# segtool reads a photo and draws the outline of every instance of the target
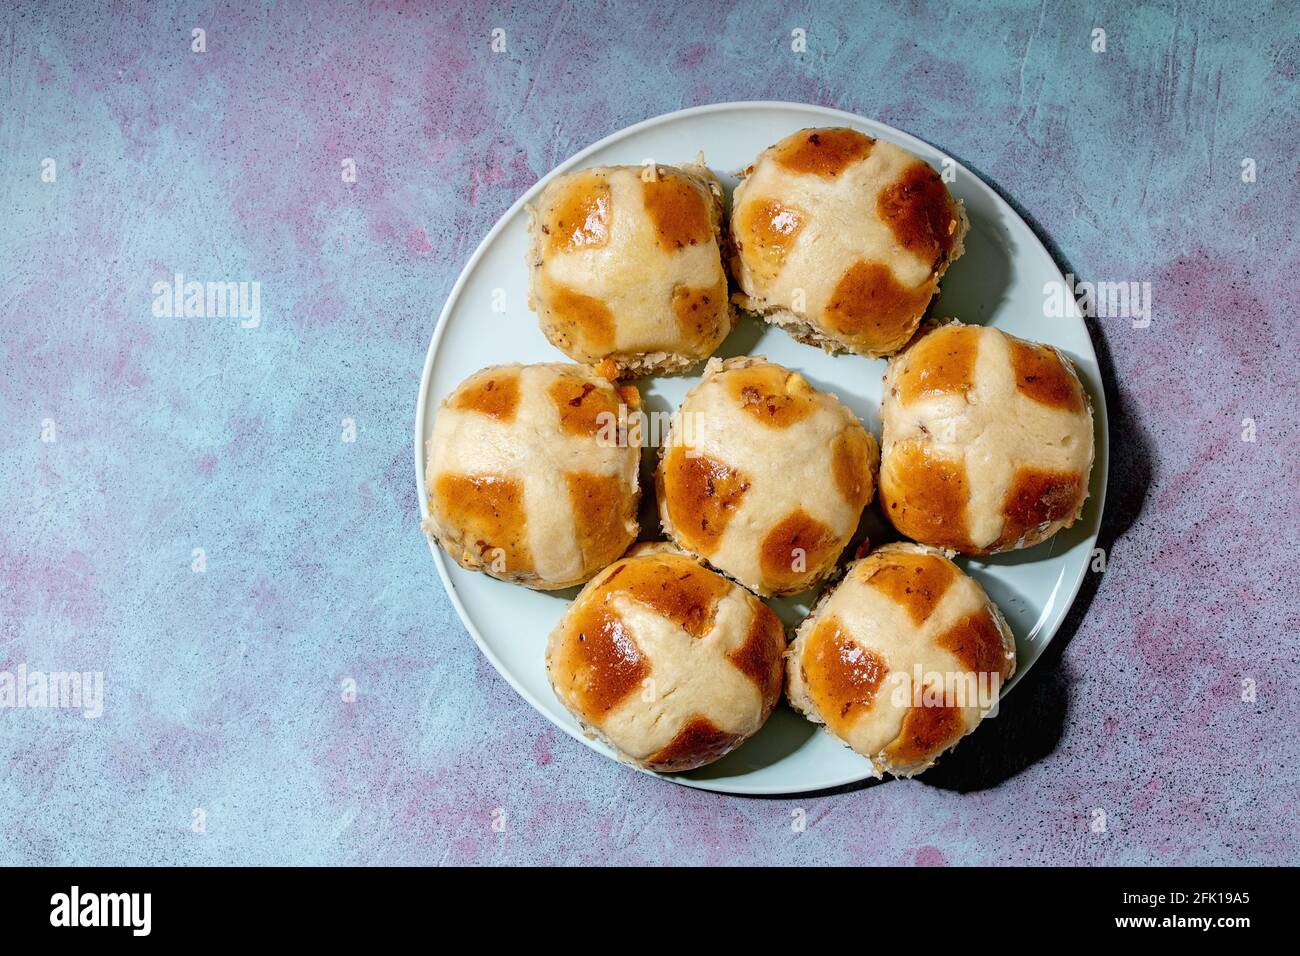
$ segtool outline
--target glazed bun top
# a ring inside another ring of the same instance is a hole
[[[945,269],[962,251],[967,222],[962,205],[951,197],[939,174],[916,156],[898,146],[847,128],[804,129],[775,144],[758,157],[735,192],[731,225],[733,244],[732,270],[744,295],[741,304],[782,324],[799,326],[796,336],[834,351],[845,350],[872,356],[889,354],[901,348],[914,333]]]
[[[850,410],[831,393],[816,389],[797,373],[757,356],[710,361],[700,385],[690,391],[673,418],[657,475],[660,515],[666,533],[679,545],[761,595],[794,593],[809,588],[830,571],[856,529],[863,509],[874,493],[879,446]]]
[[[954,323],[933,328],[889,364],[884,380],[881,497],[884,513],[901,533],[919,542],[961,553],[988,553],[1033,546],[1075,521],[1086,499],[1094,451],[1091,405],[1070,360],[1056,349],[1009,336],[996,329]]]
[[[920,772],[976,726],[997,700],[1000,687],[1015,671],[1015,643],[1003,617],[976,582],[938,552],[913,544],[894,544],[881,547],[850,567],[843,580],[820,602],[800,627],[787,659],[788,695],[793,706],[870,760],[877,776],[886,772],[902,776]]]
[[[732,315],[721,254],[722,189],[715,177],[704,165],[661,166],[592,167],[558,176],[545,188],[531,212],[530,305],[538,313],[543,331],[554,345],[576,361],[593,364],[608,360],[618,373],[632,376],[660,371],[678,371],[708,357],[732,329]]]
[[[425,529],[464,567],[539,589],[556,589],[580,583],[623,553],[637,535],[639,448],[618,443],[617,424],[620,404],[639,409],[639,395],[630,385],[617,389],[587,366],[560,364],[496,366],[470,375],[440,406],[430,440],[426,480],[430,516]]]
[[[759,729],[781,695],[785,632],[773,612],[749,592],[666,544],[639,546],[590,581],[549,638],[547,669],[557,697],[588,730],[599,735],[628,761],[659,771],[683,771],[718,759]]]

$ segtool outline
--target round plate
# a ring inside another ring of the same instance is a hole
[[[964,201],[972,224],[964,255],[946,273],[932,314],[995,326],[1015,335],[1057,346],[1072,358],[1093,401],[1097,451],[1088,503],[1080,522],[1037,547],[985,559],[959,559],[1002,609],[1016,634],[1018,667],[1004,694],[1027,673],[1061,624],[1086,574],[1100,521],[1107,470],[1106,408],[1095,354],[1081,317],[1044,318],[1045,285],[1065,281],[1045,248],[1018,215],[988,185],[926,143],[882,124],[829,108],[777,102],[740,102],[692,108],[650,119],[609,136],[568,159],[517,200],[482,241],[457,280],[442,311],[427,354],[416,410],[415,470],[422,516],[429,516],[424,486],[425,450],[438,404],[470,373],[493,364],[568,361],[548,342],[527,306],[526,207],[553,176],[574,167],[655,162],[671,164],[692,160],[700,150],[730,192],[737,176],[763,149],[800,128],[833,125],[849,126],[908,149],[941,171],[948,162],[956,171],[950,190]],[[448,594],[469,633],[499,672],[532,706],[573,737],[612,758],[604,744],[586,738],[550,689],[544,666],[544,643],[578,589],[543,594],[461,569],[431,542],[432,555]],[[869,762],[782,704],[756,736],[716,764],[667,778],[686,785],[736,794],[787,794],[831,788],[871,777]],[[731,334],[717,355],[758,354],[803,373],[816,386],[834,391],[879,436],[879,403],[884,361],[849,355],[831,356],[757,320],[745,319]],[[671,412],[700,377],[696,374],[639,380],[647,411]],[[814,594],[769,602],[788,626],[798,622]],[[643,529],[658,531],[645,518],[653,513],[643,507]],[[653,484],[642,474],[647,499],[653,496]]]

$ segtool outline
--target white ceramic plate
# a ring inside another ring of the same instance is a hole
[[[526,206],[556,173],[575,167],[655,161],[671,164],[693,159],[700,150],[728,188],[761,150],[794,131],[811,126],[846,125],[901,145],[941,170],[947,156],[924,142],[882,124],[829,108],[776,102],[742,102],[692,108],[641,122],[586,148],[546,176],[515,203],[483,239],[456,282],[438,320],[426,359],[416,410],[415,469],[422,515],[426,518],[425,447],[439,402],[468,374],[492,364],[568,361],[544,337],[526,303]],[[933,314],[996,326],[1012,334],[1058,346],[1074,360],[1094,403],[1097,453],[1089,501],[1080,523],[1035,548],[982,560],[960,561],[1003,609],[1017,637],[1018,669],[1005,694],[1029,671],[1062,622],[1085,576],[1100,520],[1107,470],[1106,408],[1095,354],[1081,318],[1044,318],[1044,285],[1065,281],[1051,257],[1022,219],[985,183],[958,164],[950,189],[965,202],[972,226],[964,254],[945,275]],[[574,738],[611,757],[608,747],[584,737],[550,689],[543,661],[545,640],[578,589],[544,594],[465,571],[430,544],[441,579],[468,632],[499,672],[531,705]],[[667,779],[695,787],[737,794],[774,794],[816,791],[869,778],[869,763],[782,704],[757,736],[716,764]],[[802,372],[813,384],[836,392],[878,437],[883,361],[845,355],[832,357],[756,320],[742,320],[717,355],[757,354]],[[647,411],[671,411],[699,378],[694,375],[640,380]],[[788,626],[798,622],[812,595],[771,602]],[[492,309],[496,290],[504,290],[505,313]],[[654,486],[643,472],[643,486],[651,498]]]

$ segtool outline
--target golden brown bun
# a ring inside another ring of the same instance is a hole
[[[709,356],[729,333],[734,321],[721,254],[722,189],[715,177],[703,165],[598,167],[565,173],[548,184],[530,211],[530,306],[538,313],[542,331],[555,346],[576,361],[593,364],[611,360],[620,375],[630,377],[683,370]]]
[[[1015,643],[1006,621],[978,584],[937,551],[909,543],[882,546],[851,566],[842,581],[820,601],[800,627],[787,655],[787,696],[792,706],[871,761],[875,775],[909,776],[922,771],[974,729],[997,700],[1000,687],[1015,671]]]
[[[546,656],[548,674],[557,697],[587,732],[605,741],[628,762],[657,771],[681,772],[715,761],[747,739],[763,725],[781,694],[785,632],[773,612],[749,592],[666,544],[639,547],[603,571],[585,587],[551,635]]]
[[[945,270],[961,254],[968,223],[962,204],[950,195],[940,176],[922,160],[900,147],[845,127],[800,130],[761,153],[735,191],[731,221],[731,269],[741,290],[737,303],[787,330],[795,339],[833,351],[848,351],[871,356],[892,354],[906,344],[917,328]]]
[[[857,526],[863,509],[874,493],[879,446],[854,415],[834,395],[814,388],[800,375],[758,356],[709,361],[702,382],[690,391],[673,418],[657,471],[658,504],[665,533],[675,542],[760,595],[791,594],[807,589],[831,571]]]
[[[558,589],[581,583],[622,554],[638,535],[639,449],[617,442],[619,404],[639,408],[639,395],[631,385],[618,389],[589,367],[567,364],[495,366],[471,375],[440,405],[429,446],[426,480],[430,516],[424,528],[461,566],[536,589]]]
[[[880,485],[883,512],[902,534],[931,546],[967,554],[989,553],[1033,546],[1075,522],[1087,498],[1094,448],[1091,406],[1070,360],[1056,349],[1015,338],[996,329],[955,323],[933,327],[887,366],[882,400],[883,452]]]

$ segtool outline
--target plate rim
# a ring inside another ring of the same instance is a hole
[[[691,116],[713,113],[772,109],[789,110],[854,122],[886,130],[902,144],[940,152],[985,188],[1003,215],[1013,217],[1037,243],[1064,286],[1065,277],[1050,250],[1029,224],[992,184],[937,146],[886,123],[832,107],[782,100],[743,100],[698,105],[653,116],[610,133],[568,157],[539,178],[504,211],[474,249],[447,294],[425,356],[417,397],[414,430],[414,463],[421,532],[432,555],[443,588],[464,627],[493,668],[524,701],[550,723],[594,751],[623,767],[694,789],[739,796],[816,795],[840,787],[876,779],[870,772],[803,789],[769,786],[739,788],[728,784],[728,778],[694,779],[678,774],[663,774],[630,764],[594,744],[598,742],[557,721],[534,695],[523,687],[497,657],[468,615],[451,580],[441,548],[423,530],[424,521],[429,517],[427,496],[424,485],[424,436],[428,410],[427,398],[436,356],[453,308],[475,268],[510,220],[553,179],[596,151],[646,129]],[[1106,466],[1096,480],[1097,530],[1091,535],[1093,546],[1100,537],[1108,480],[1110,448],[1108,411],[1103,387],[1093,398],[1094,427],[1104,440],[1100,455],[1094,452],[1094,470],[1100,457]],[[1085,560],[1071,583],[1062,618],[1044,635],[1038,635],[1043,651],[1054,640],[1078,596],[1089,567]],[[1087,355],[1101,380],[1101,370],[1090,330],[1081,317],[1077,317],[1087,345]],[[1003,700],[1032,668],[1033,664],[1014,675],[999,697]]]

